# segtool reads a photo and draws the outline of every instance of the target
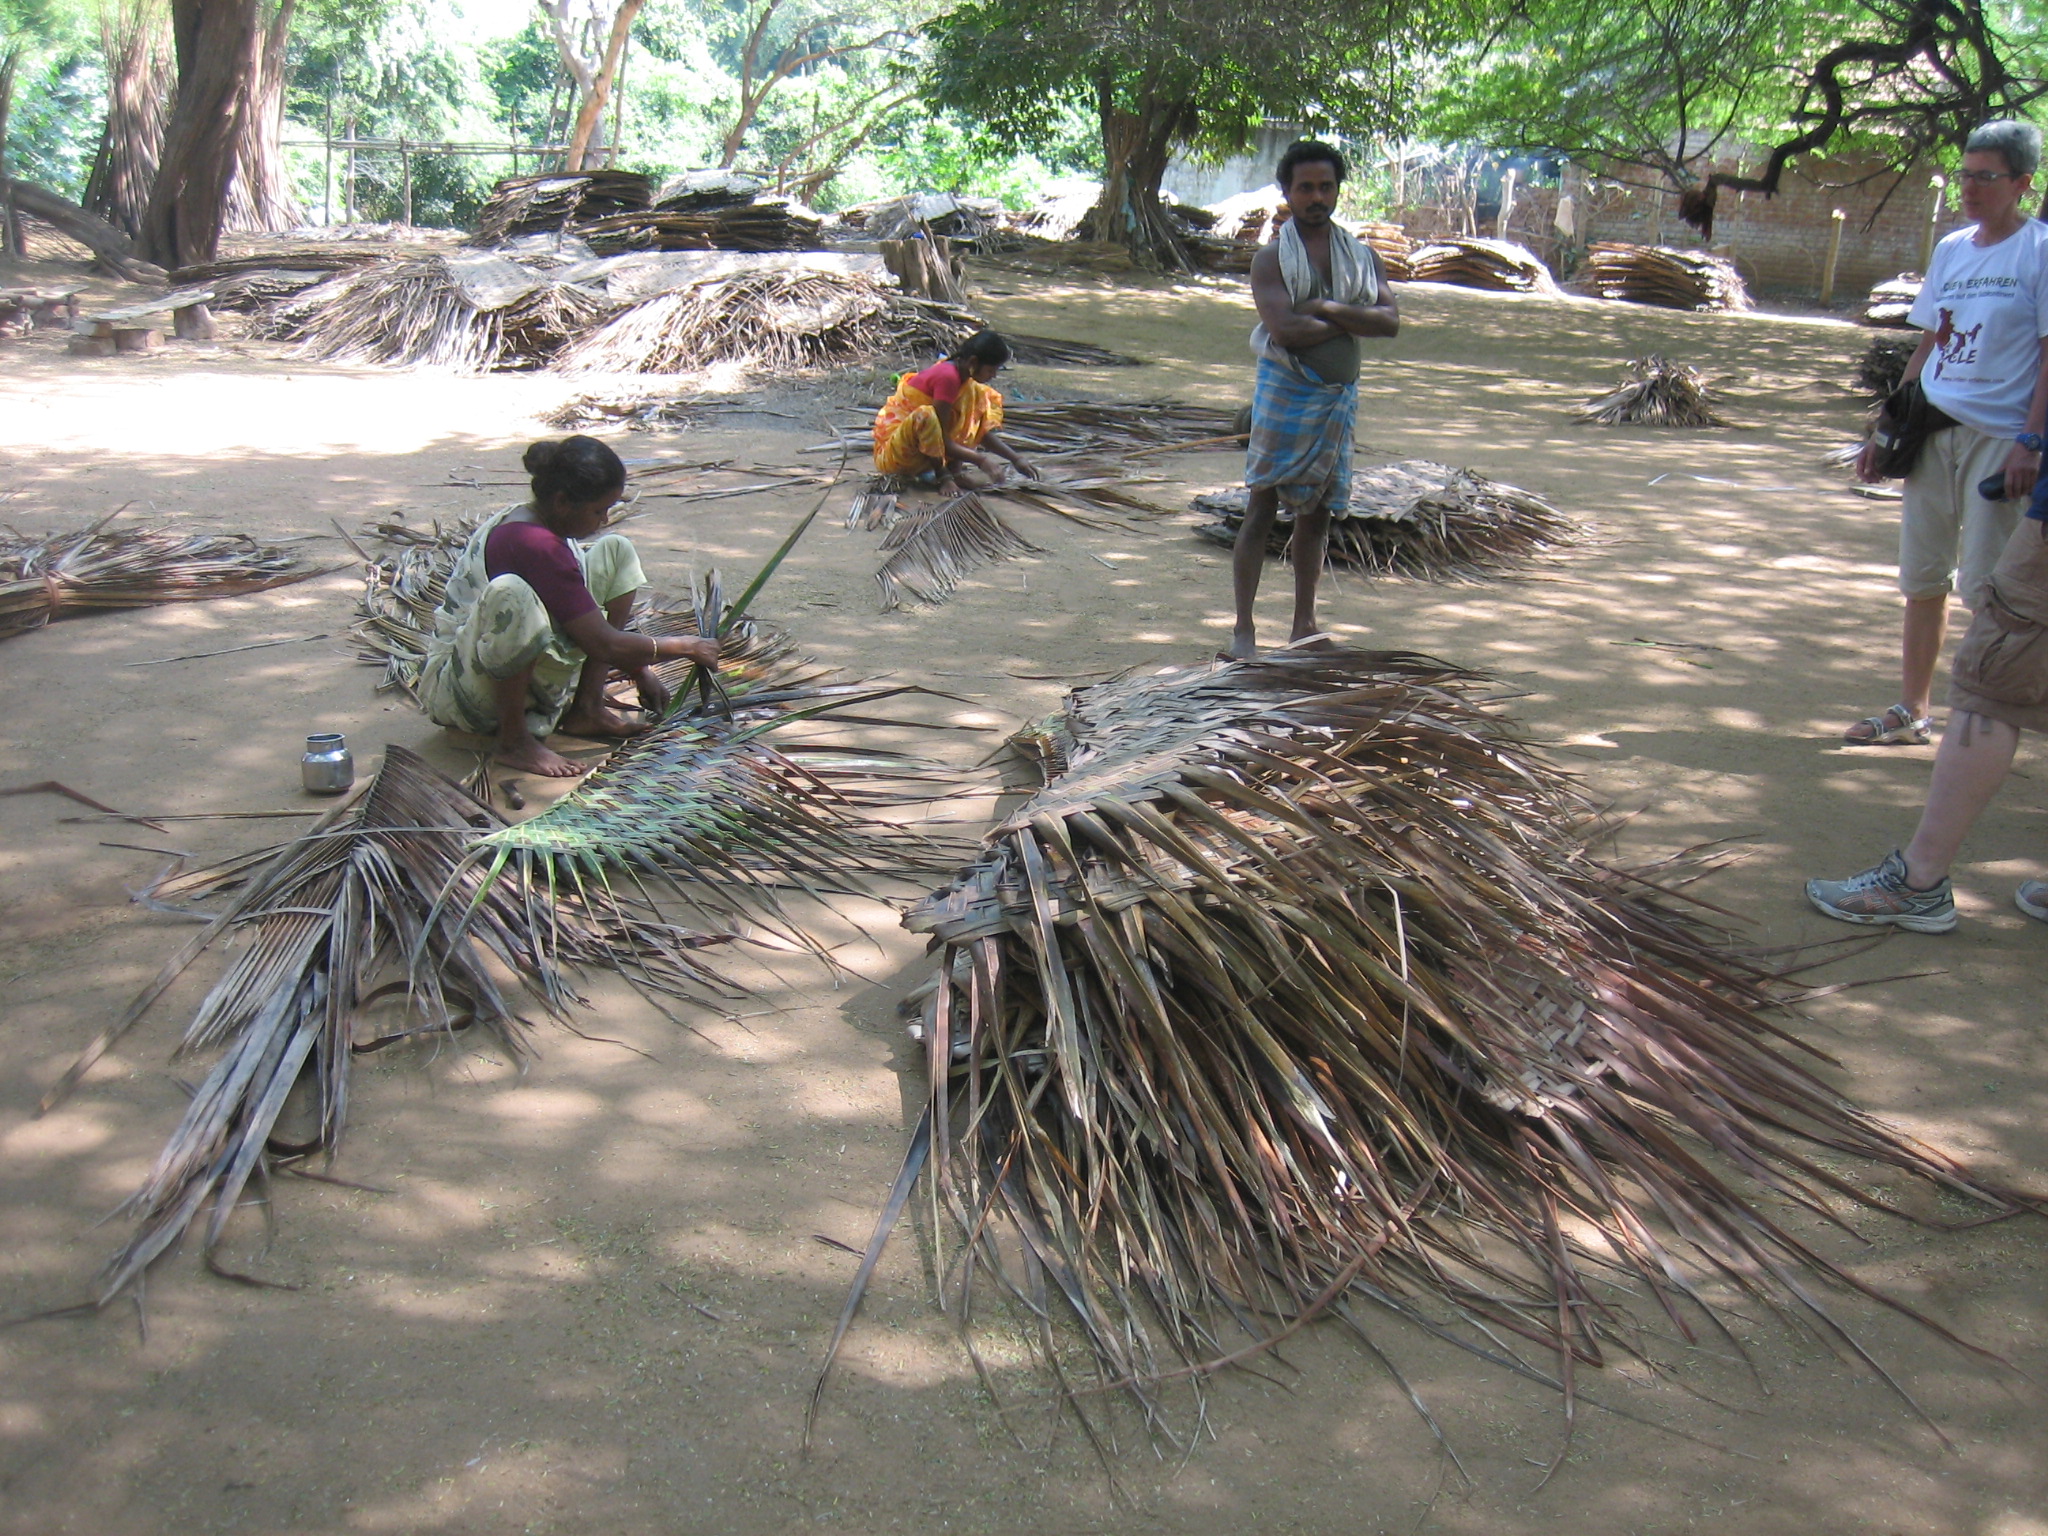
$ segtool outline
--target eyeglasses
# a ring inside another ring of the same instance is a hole
[[[1978,170],[1965,170],[1959,172],[1956,178],[1959,182],[1981,186],[1990,186],[2004,179],[2017,179],[2014,173]]]

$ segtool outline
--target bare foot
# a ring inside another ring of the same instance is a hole
[[[505,767],[546,777],[563,778],[580,776],[585,770],[558,754],[530,735],[518,742],[512,743],[501,741],[496,750],[497,761]]]
[[[1338,648],[1334,638],[1325,632],[1311,630],[1290,637],[1289,648],[1299,650],[1330,650]]]
[[[563,717],[556,728],[561,734],[593,738],[621,738],[642,734],[651,728],[652,721],[642,712],[619,710],[601,706],[593,712],[573,711]]]
[[[1232,639],[1227,647],[1218,652],[1219,659],[1227,661],[1249,660],[1256,656],[1257,652],[1254,630],[1240,628],[1234,631]]]

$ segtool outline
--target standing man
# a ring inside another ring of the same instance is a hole
[[[1290,640],[1301,641],[1319,633],[1316,600],[1331,514],[1348,506],[1361,337],[1395,337],[1400,326],[1397,305],[1374,252],[1332,221],[1347,164],[1337,148],[1304,139],[1286,149],[1275,176],[1292,216],[1275,239],[1256,255],[1249,275],[1260,322],[1250,338],[1258,362],[1245,476],[1251,500],[1233,552],[1236,623],[1227,656],[1242,659],[1256,654],[1254,607],[1271,529],[1282,504],[1291,515],[1295,602]]]
[[[1963,211],[1973,224],[1942,239],[1909,317],[1924,333],[1903,377],[1919,379],[1928,401],[1956,422],[1930,434],[1904,486],[1899,585],[1905,599],[1900,702],[1847,728],[1845,742],[1864,745],[1923,744],[1931,739],[1931,687],[1944,636],[1947,600],[1952,588],[1974,610],[1980,587],[2004,549],[2040,471],[2044,431],[2048,431],[2048,359],[2040,342],[2048,332],[2048,227],[2021,210],[2040,156],[2041,132],[2030,124],[2005,119],[1980,126],[1967,139],[1960,176]],[[1981,480],[2003,474],[2005,498],[1988,502],[1976,490]],[[1859,479],[1875,481],[1875,445],[1867,443],[1856,465]]]

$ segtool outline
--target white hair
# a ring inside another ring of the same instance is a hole
[[[1996,152],[2003,158],[2008,172],[2015,177],[2030,176],[2040,163],[2042,132],[2032,124],[2014,119],[2004,119],[1983,124],[1971,132],[1965,144],[1965,152]]]

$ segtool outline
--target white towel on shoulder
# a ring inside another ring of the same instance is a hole
[[[1339,303],[1364,307],[1374,304],[1379,296],[1375,264],[1362,245],[1351,233],[1333,222],[1329,227],[1331,270],[1330,297]],[[1293,219],[1281,228],[1275,242],[1284,283],[1296,307],[1316,292],[1317,277],[1303,239]],[[1262,322],[1251,333],[1252,352],[1292,367],[1292,361],[1287,349],[1272,342]]]

